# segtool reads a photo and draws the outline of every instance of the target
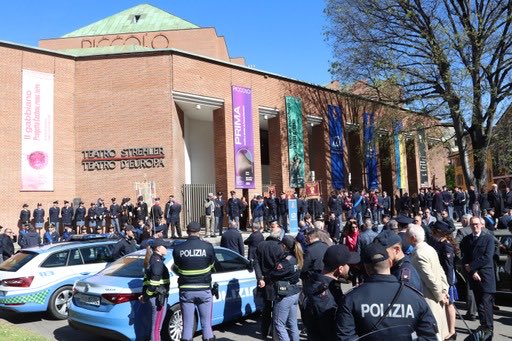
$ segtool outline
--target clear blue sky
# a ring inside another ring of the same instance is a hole
[[[231,57],[245,56],[247,64],[259,69],[308,82],[323,85],[332,80],[328,70],[331,57],[331,49],[325,41],[323,32],[327,23],[323,10],[325,5],[325,0],[261,0],[247,1],[213,0],[66,0],[12,1],[2,1],[3,14],[0,26],[0,40],[33,46],[37,46],[39,39],[59,37],[74,30],[139,4],[147,3],[159,8],[202,27],[215,27],[218,35],[224,36]]]

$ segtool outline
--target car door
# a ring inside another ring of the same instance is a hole
[[[213,323],[216,324],[235,319],[253,312],[256,310],[254,295],[256,287],[256,279],[250,263],[247,259],[230,250],[221,248],[215,248],[216,259],[215,271],[212,275],[212,283],[217,283],[219,286],[219,299],[214,297],[212,319]]]

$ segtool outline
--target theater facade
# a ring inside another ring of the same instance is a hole
[[[356,94],[343,92],[331,85],[320,86],[246,66],[244,58],[230,56],[224,39],[211,27],[200,27],[149,5],[139,5],[57,38],[41,40],[38,48],[0,41],[0,98],[2,146],[0,150],[1,191],[0,204],[0,226],[15,226],[23,202],[32,210],[39,201],[47,211],[54,200],[94,202],[101,197],[108,203],[111,197],[135,197],[142,193],[150,204],[153,196],[160,196],[164,202],[170,194],[187,204],[184,219],[201,204],[206,192],[235,190],[249,199],[274,185],[277,192],[299,191],[314,178],[319,184],[324,197],[333,189],[379,188],[392,193],[417,191],[421,186],[443,185],[446,153],[428,127],[432,123],[415,113]]]

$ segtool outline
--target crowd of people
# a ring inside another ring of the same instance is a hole
[[[460,189],[422,189],[416,194],[396,195],[392,201],[385,191],[369,190],[332,192],[324,206],[323,200],[271,193],[267,196],[256,195],[248,202],[231,190],[229,200],[223,201],[223,192],[210,193],[204,201],[205,224],[204,237],[221,235],[220,244],[253,261],[259,294],[264,300],[260,333],[263,339],[272,334],[275,340],[299,340],[300,329],[297,320],[299,309],[303,323],[302,328],[310,340],[351,340],[364,335],[372,335],[368,339],[376,340],[386,336],[415,335],[426,340],[456,340],[454,303],[458,298],[455,270],[459,261],[467,286],[467,319],[480,321],[479,333],[484,338],[493,336],[493,301],[496,285],[494,257],[496,248],[495,228],[512,228],[512,195],[509,189],[503,195],[494,184],[490,192],[477,194],[472,187],[467,191]],[[181,237],[180,216],[181,206],[172,195],[162,208],[158,197],[150,208],[140,196],[134,206],[127,197],[119,205],[114,197],[108,209],[100,197],[86,212],[82,201],[75,210],[66,200],[62,209],[54,201],[47,218],[41,204],[31,213],[26,203],[20,214],[20,231],[18,242],[21,248],[68,239],[74,234],[101,233],[120,239],[114,249],[114,259],[134,251],[137,247],[158,250],[151,262],[158,262],[165,253],[161,239]],[[205,315],[211,303],[211,276],[201,281],[201,290],[183,285],[180,289],[185,326],[190,326],[193,320],[185,303],[198,302],[196,295],[201,291],[201,300],[208,303],[200,307]],[[289,235],[288,198],[297,199],[299,229],[296,235]],[[190,245],[209,249],[208,258],[212,253],[208,245],[199,240],[202,228],[197,222],[187,226]],[[0,242],[4,259],[14,252],[12,228],[5,228]],[[154,316],[161,322],[160,309],[149,293],[140,300],[152,302]],[[186,269],[191,260],[181,254],[179,258],[183,265],[181,276],[189,274]],[[347,281],[357,288],[344,294],[340,284]],[[204,325],[205,339],[212,340],[211,326]],[[250,224],[252,232],[244,241],[241,232]],[[213,270],[212,259],[203,264],[206,274]],[[150,268],[149,262],[146,266],[146,275],[151,277]],[[462,228],[456,230],[455,221],[462,222]],[[190,339],[188,327],[183,338]],[[229,226],[224,228],[225,215]],[[243,216],[249,212],[250,219]],[[249,247],[246,255],[244,245]]]

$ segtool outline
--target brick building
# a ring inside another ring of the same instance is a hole
[[[233,189],[249,198],[273,183],[278,191],[290,191],[289,135],[286,96],[300,99],[301,109],[299,124],[304,148],[303,175],[308,178],[313,170],[324,196],[332,190],[331,143],[328,106],[341,108],[344,188],[368,187],[365,157],[364,113],[375,113],[375,122],[393,118],[406,122],[419,115],[374,100],[247,67],[243,58],[230,58],[224,39],[212,28],[202,28],[149,5],[139,5],[58,38],[41,40],[38,48],[0,41],[0,100],[2,141],[3,147],[0,151],[1,186],[0,209],[0,225],[15,225],[23,203],[29,203],[31,211],[39,201],[47,211],[53,200],[82,200],[87,204],[102,197],[108,205],[110,197],[136,197],[136,184],[151,184],[151,193],[165,199],[172,193],[182,202],[193,184],[208,185],[225,193]],[[437,185],[443,185],[445,157],[439,152],[443,149],[429,139],[424,156],[420,157],[418,135],[410,129],[404,134],[405,158],[401,162],[407,176],[402,191],[416,191],[421,186],[430,184],[435,174]],[[251,95],[246,118],[253,121],[243,131],[253,137],[253,148],[247,147],[251,155],[245,159],[252,167],[248,189],[235,184],[235,142],[240,131],[233,119],[234,88],[246,89]],[[378,125],[374,128],[378,186],[392,193],[397,190],[396,159],[392,128]],[[38,141],[42,133],[48,140],[34,147],[32,139]],[[428,119],[420,118],[424,125],[428,125]]]

